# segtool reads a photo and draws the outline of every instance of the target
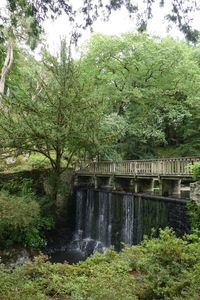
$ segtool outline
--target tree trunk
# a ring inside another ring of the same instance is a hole
[[[60,180],[61,170],[61,155],[58,151],[56,154],[56,158],[55,165],[53,169],[53,183],[52,190],[53,190],[52,194],[53,202],[54,200],[56,204],[56,202],[59,189]]]
[[[12,41],[9,41],[7,47],[7,51],[6,56],[3,67],[1,72],[0,83],[0,102],[2,98],[2,94],[3,96],[5,92],[5,82],[7,73],[8,73],[12,66],[13,62],[13,45]]]

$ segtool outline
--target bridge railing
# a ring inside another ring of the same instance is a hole
[[[194,164],[196,162],[200,162],[200,157],[184,157],[182,158],[169,158],[163,159],[141,160],[136,160],[114,161],[107,161],[97,162],[83,163],[79,170],[76,172],[87,174],[109,174],[132,175],[192,175],[191,169],[189,166]]]

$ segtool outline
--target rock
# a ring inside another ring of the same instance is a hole
[[[31,251],[29,251],[26,249],[13,248],[13,249],[1,251],[0,253],[1,257],[1,263],[5,264],[8,269],[12,269],[19,265],[22,265],[26,263],[31,261]]]
[[[191,183],[190,186],[190,199],[196,202],[197,205],[200,206],[200,181],[196,181],[198,182]]]
[[[6,163],[6,164],[11,165],[9,164],[14,164],[16,161],[16,157],[8,157],[5,159]]]
[[[31,261],[30,254],[26,251],[28,250],[23,249],[25,250],[23,250],[19,253],[18,254],[17,259],[15,261],[11,262],[10,263],[10,268],[15,268],[17,266],[22,265],[26,263]]]

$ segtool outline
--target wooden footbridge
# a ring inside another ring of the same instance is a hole
[[[124,189],[135,192],[148,192],[166,195],[181,194],[181,191],[185,190],[189,190],[189,184],[193,181],[191,166],[195,163],[200,161],[200,157],[185,157],[183,158],[168,158],[162,159],[140,160],[111,161],[93,162],[82,163],[80,167],[76,171],[76,183],[79,185],[91,185],[96,188],[100,187],[118,189]]]

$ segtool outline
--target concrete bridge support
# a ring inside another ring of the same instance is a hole
[[[149,194],[165,196],[180,195],[183,188],[181,182],[181,178],[165,178],[155,177],[147,178],[125,177],[105,175],[98,176],[96,175],[84,176],[86,175],[77,175],[74,183],[75,186],[86,187],[92,187],[96,189],[101,189],[99,188],[112,190],[125,191],[135,193],[145,193]]]
[[[116,190],[121,190],[136,193],[152,193],[153,191],[154,184],[154,180],[150,178],[151,179],[146,179],[130,178],[114,177],[113,180],[113,186],[114,186]]]
[[[134,179],[130,178],[113,177],[114,189],[117,190],[122,191],[124,190],[130,192],[134,192],[134,185],[135,187]]]
[[[94,186],[94,176],[76,176],[74,180],[74,186],[85,187],[89,186],[88,187]]]
[[[135,182],[135,193],[153,193],[154,189],[154,181],[151,177],[151,179],[146,179],[147,178],[143,179],[137,179]]]
[[[181,179],[163,179],[161,180],[162,184],[161,182],[162,188],[162,194],[163,196],[176,195],[180,195],[181,193]]]

